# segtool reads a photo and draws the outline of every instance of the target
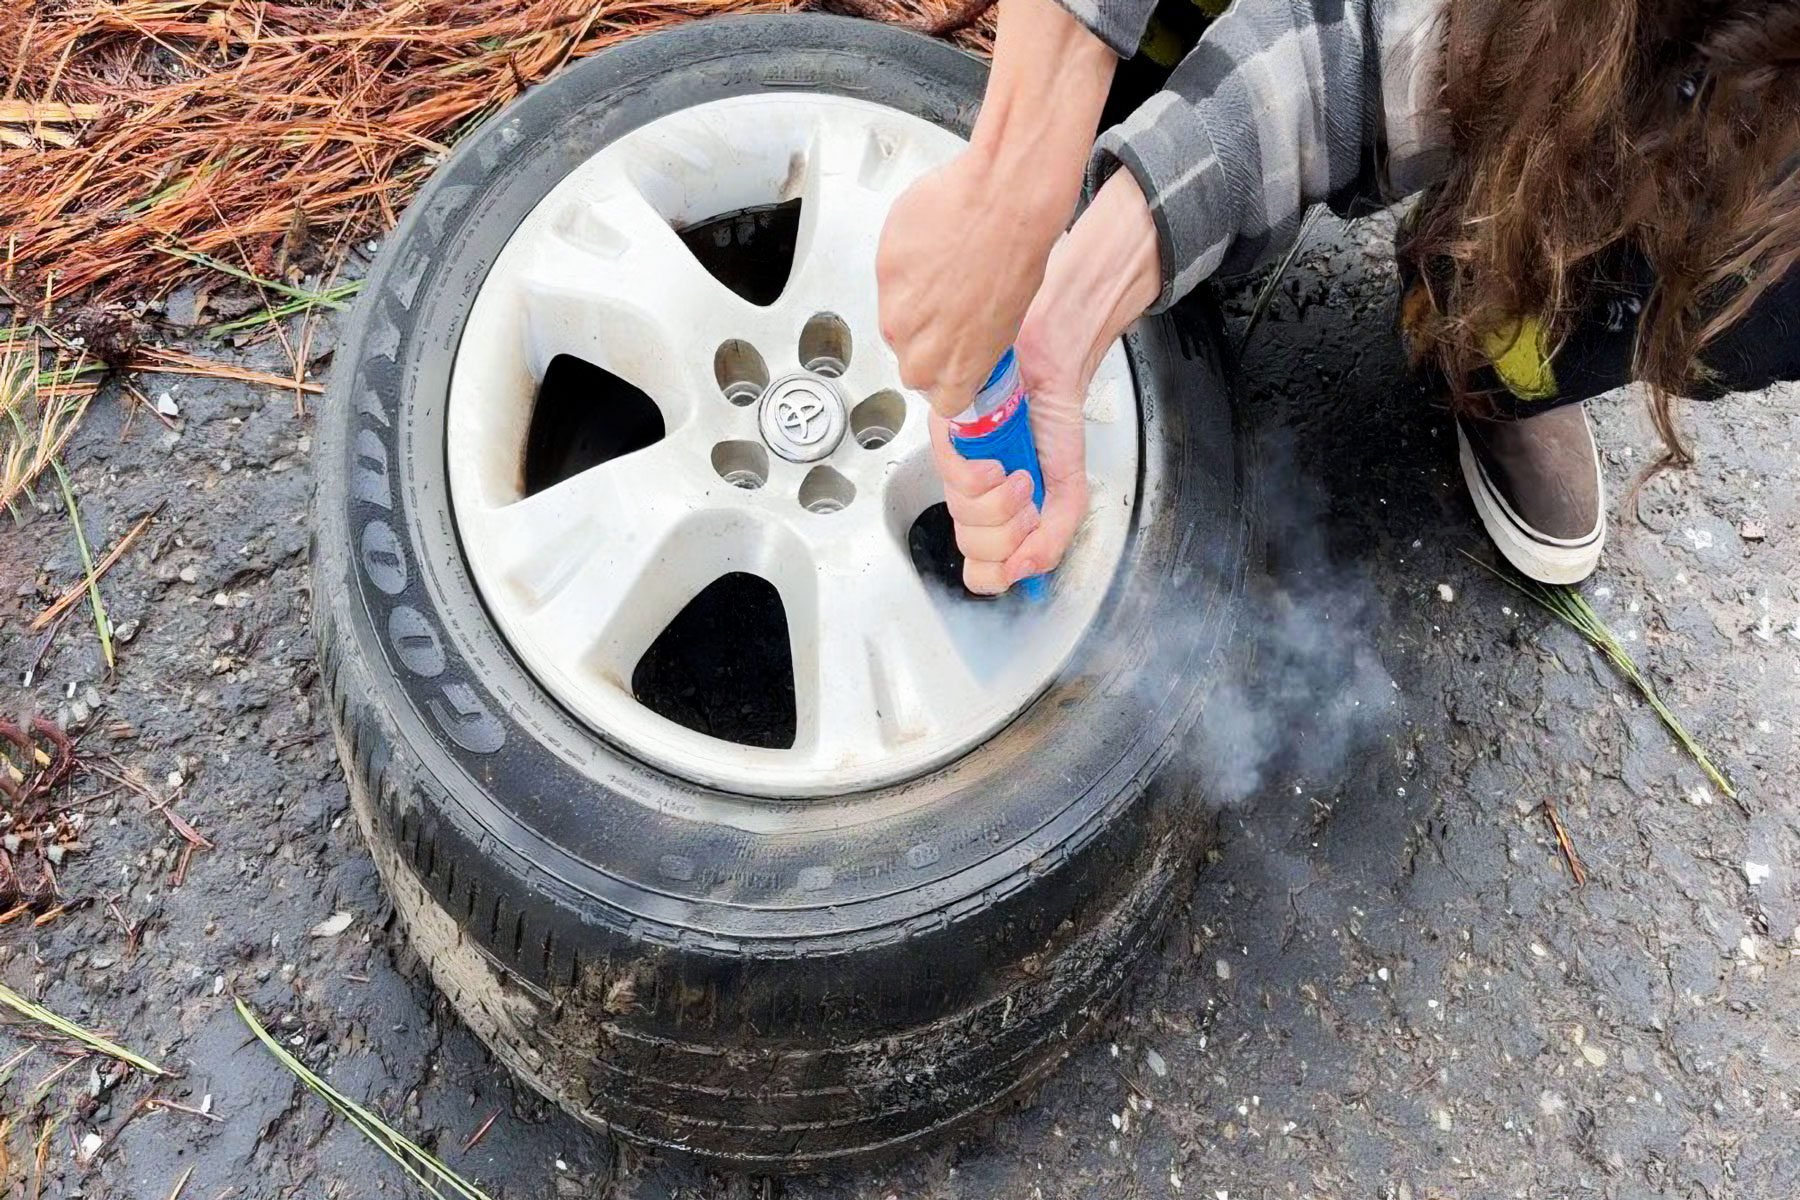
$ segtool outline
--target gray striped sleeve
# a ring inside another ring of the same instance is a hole
[[[1089,171],[1093,188],[1121,164],[1133,173],[1151,204],[1161,244],[1164,287],[1153,312],[1167,307],[1213,273],[1245,271],[1290,246],[1308,207],[1398,185],[1412,191],[1427,181],[1437,149],[1425,116],[1441,42],[1440,21],[1446,0],[1238,0],[1210,28],[1161,93],[1099,139]]]
[[[1056,0],[1081,24],[1098,37],[1121,58],[1129,58],[1137,51],[1157,0]]]

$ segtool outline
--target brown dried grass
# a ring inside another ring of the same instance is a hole
[[[0,510],[10,509],[52,464],[75,431],[95,388],[81,361],[58,351],[44,351],[35,335],[6,336],[20,331],[0,330]],[[49,369],[39,369],[48,360]]]
[[[20,117],[0,142],[0,177],[8,181],[0,215],[0,284],[23,310],[80,298],[93,302],[151,298],[208,268],[164,252],[169,246],[230,262],[267,279],[325,270],[348,239],[386,230],[446,149],[481,119],[570,61],[638,33],[705,15],[803,8],[804,0],[160,0],[14,0],[0,8],[0,116]],[[983,5],[939,0],[824,0],[837,9],[924,26],[964,23]],[[984,30],[963,35],[971,45],[986,42]]]

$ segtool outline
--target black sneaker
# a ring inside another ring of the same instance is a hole
[[[1605,539],[1604,496],[1596,444],[1582,404],[1571,404],[1523,419],[1499,421],[1457,418],[1459,455],[1466,484],[1486,530],[1505,557],[1522,573],[1543,583],[1574,584],[1586,578],[1596,567]]]

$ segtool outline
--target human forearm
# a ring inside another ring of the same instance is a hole
[[[1162,286],[1158,235],[1151,211],[1133,176],[1122,171],[1105,183],[1079,221],[1051,254],[1044,279],[1021,333],[1020,355],[1029,363],[1067,359],[1084,388],[1107,348],[1156,301]],[[1070,359],[1069,347],[1080,347],[1079,358]]]
[[[1104,44],[1052,0],[1001,0],[1000,36],[986,100],[967,151],[917,182],[892,206],[876,261],[883,337],[895,351],[904,385],[925,394],[934,409],[946,415],[962,411],[1012,340],[1044,273],[1045,260],[1072,216],[1081,189],[1084,166],[1116,58]]]
[[[999,32],[990,79],[968,152],[969,164],[988,178],[994,203],[1013,208],[1021,218],[1034,223],[1046,249],[1067,224],[1079,197],[1083,173],[1118,58],[1108,47],[1055,0],[1000,0]]]

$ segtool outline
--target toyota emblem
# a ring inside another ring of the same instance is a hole
[[[826,418],[825,404],[817,397],[802,393],[778,396],[775,401],[775,414],[779,427],[795,444],[803,446],[812,445],[827,434],[830,423]]]

